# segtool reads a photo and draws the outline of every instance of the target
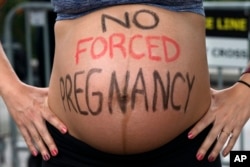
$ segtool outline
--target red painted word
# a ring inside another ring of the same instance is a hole
[[[107,56],[111,59],[119,55],[114,53],[120,52],[121,58],[125,58],[130,57],[138,60],[143,58],[147,58],[154,61],[164,61],[167,63],[174,61],[179,58],[180,52],[180,47],[176,41],[166,36],[155,36],[151,35],[145,36],[138,34],[134,35],[129,38],[125,35],[121,33],[115,33],[106,38],[101,36],[84,38],[78,41],[76,50],[75,59],[76,64],[78,64],[80,60],[80,56],[90,56],[94,59],[99,59],[103,57]],[[138,54],[138,48],[136,49],[138,43],[140,43],[140,48],[146,48]]]

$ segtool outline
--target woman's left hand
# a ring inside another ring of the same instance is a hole
[[[240,83],[236,83],[236,84],[229,88],[223,90],[217,91],[211,88],[211,104],[209,109],[207,113],[201,119],[191,130],[188,135],[188,138],[192,139],[194,138],[209,125],[213,123],[213,126],[205,140],[199,149],[196,156],[198,160],[202,160],[210,147],[216,140],[216,143],[212,150],[208,155],[208,159],[210,162],[214,161],[221,151],[224,145],[226,145],[222,152],[223,156],[227,155],[233,147],[236,141],[240,134],[243,127],[248,120],[250,116],[250,105],[249,101],[250,97],[250,90],[247,86]]]

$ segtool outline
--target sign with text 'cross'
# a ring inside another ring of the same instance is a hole
[[[210,66],[231,67],[237,67],[242,68],[246,67],[247,63],[249,59],[249,40],[248,42],[249,21],[248,17],[244,11],[238,10],[224,10],[222,11],[218,9],[216,10],[208,9],[210,10],[205,10],[206,14],[206,42],[208,63]]]

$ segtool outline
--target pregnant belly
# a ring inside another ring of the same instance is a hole
[[[208,108],[209,101],[200,100],[198,104],[196,102],[202,92],[206,93],[204,97],[208,97],[207,89],[203,90],[197,84],[197,80],[194,74],[187,72],[175,72],[171,71],[166,68],[151,68],[139,67],[135,64],[128,69],[122,68],[115,70],[115,66],[110,65],[106,68],[97,65],[93,68],[89,67],[84,70],[76,70],[73,72],[69,72],[53,78],[57,78],[56,81],[52,80],[50,88],[49,101],[51,109],[67,124],[70,134],[79,139],[103,151],[121,154],[137,153],[151,150],[160,146],[173,139],[200,118]]]
[[[207,110],[210,104],[209,77],[205,53],[204,18],[193,14],[172,12],[160,9],[144,5],[136,5],[128,8],[123,6],[103,9],[75,20],[57,22],[55,28],[56,44],[55,57],[49,90],[49,105],[51,109],[67,126],[71,135],[88,144],[102,151],[119,154],[130,154],[148,151],[166,144],[196,122]],[[116,20],[124,20],[124,15],[132,16],[136,14],[137,23],[142,23],[149,29],[144,29],[140,26],[132,25],[136,22],[128,17],[126,21],[132,23],[124,27],[123,21]]]

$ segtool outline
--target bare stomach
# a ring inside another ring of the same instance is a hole
[[[98,11],[75,20],[57,22],[55,27],[56,43],[55,59],[51,79],[49,93],[49,105],[51,109],[67,126],[71,135],[96,148],[103,151],[118,154],[128,154],[144,152],[157,148],[169,142],[197,121],[207,110],[210,104],[209,81],[205,54],[204,33],[203,27],[204,22],[203,17],[188,13],[179,14],[144,5],[132,5],[128,7],[126,6],[113,7]],[[116,20],[129,18],[125,21],[135,25],[129,26]],[[200,37],[196,38],[193,34]]]

